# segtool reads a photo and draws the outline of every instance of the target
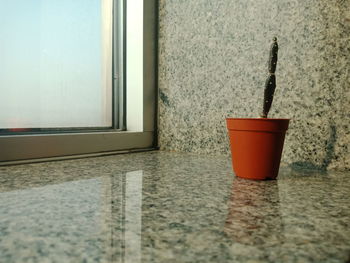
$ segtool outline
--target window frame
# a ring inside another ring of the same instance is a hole
[[[142,122],[137,129],[129,127],[128,123],[133,123],[133,117],[128,116],[128,109],[133,103],[133,95],[128,92],[127,51],[129,43],[126,37],[128,33],[127,20],[127,10],[128,2],[136,0],[113,0],[113,10],[114,16],[113,23],[114,27],[113,32],[113,99],[112,128],[101,129],[95,128],[85,130],[81,129],[63,130],[48,129],[34,133],[9,133],[0,135],[0,165],[6,165],[19,163],[58,159],[79,158],[85,156],[91,156],[109,154],[119,152],[155,149],[157,144],[157,20],[158,0],[137,0],[143,4],[143,9],[142,29],[142,77],[142,87],[137,87],[142,93],[143,104],[138,114]]]

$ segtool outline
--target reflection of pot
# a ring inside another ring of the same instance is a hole
[[[289,124],[289,119],[275,119],[259,118],[257,119],[231,118],[226,119],[230,142],[233,168],[236,175],[243,178],[252,179],[275,179],[278,174],[285,136],[285,134]]]
[[[231,237],[236,241],[243,244],[254,245],[258,245],[266,243],[272,244],[277,243],[281,243],[281,238],[283,227],[280,213],[278,187],[277,181],[253,181],[243,180],[239,178],[235,178],[233,182],[231,195],[228,207],[229,207],[229,211],[225,225],[225,231],[227,235]]]

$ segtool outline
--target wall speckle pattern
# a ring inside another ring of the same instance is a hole
[[[282,162],[296,167],[303,167],[327,169],[350,169],[349,141],[350,137],[350,0],[311,0],[307,1],[287,0],[262,1],[244,0],[160,0],[159,13],[159,78],[160,106],[159,140],[161,149],[210,154],[230,154],[225,124],[225,117],[257,117],[261,111],[264,85],[266,77],[268,55],[272,37],[277,36],[279,44],[279,59],[276,73],[277,86],[274,100],[269,117],[278,118],[291,118],[290,128],[287,134]]]

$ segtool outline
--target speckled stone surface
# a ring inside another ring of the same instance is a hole
[[[261,111],[264,85],[267,75],[267,60],[272,37],[277,36],[279,43],[279,59],[276,73],[277,87],[273,104],[269,116],[275,118],[291,118],[290,128],[286,139],[283,162],[295,166],[326,169],[350,169],[350,0],[310,0],[306,1],[286,0],[161,0],[159,9],[160,17],[159,47],[160,129],[160,148],[168,150],[202,153],[229,154],[228,138],[226,134],[225,117],[257,117]]]
[[[5,167],[0,167],[0,262],[130,262],[134,263],[141,262],[347,262],[350,258],[350,172],[334,172],[324,173],[301,170],[297,172],[286,168],[281,171],[277,181],[250,181],[233,177],[229,158],[182,153],[149,152],[143,153]]]

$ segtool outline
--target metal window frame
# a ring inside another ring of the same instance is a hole
[[[126,54],[125,56],[126,47],[126,0],[113,0],[113,26],[114,30],[113,39],[113,74],[113,101],[112,105],[113,111],[112,119],[113,127],[111,128],[122,130],[126,130],[126,72],[125,68],[126,64]]]
[[[157,34],[157,27],[158,5],[157,0],[143,0],[143,70],[143,132],[134,132],[125,130],[127,126],[126,119],[126,110],[125,99],[127,95],[126,70],[126,40],[124,36],[126,35],[126,6],[127,0],[114,0],[114,12],[118,12],[122,15],[123,27],[119,26],[115,37],[123,46],[117,52],[114,45],[113,59],[119,63],[114,63],[113,74],[113,83],[114,89],[113,102],[115,111],[113,113],[113,125],[112,129],[100,131],[79,131],[59,133],[43,134],[26,134],[6,135],[0,136],[0,166],[19,163],[43,161],[55,159],[81,158],[81,157],[129,151],[137,151],[155,149],[157,145]],[[119,22],[114,20],[114,25]],[[119,96],[115,96],[117,91]],[[114,74],[119,71],[118,75]]]

